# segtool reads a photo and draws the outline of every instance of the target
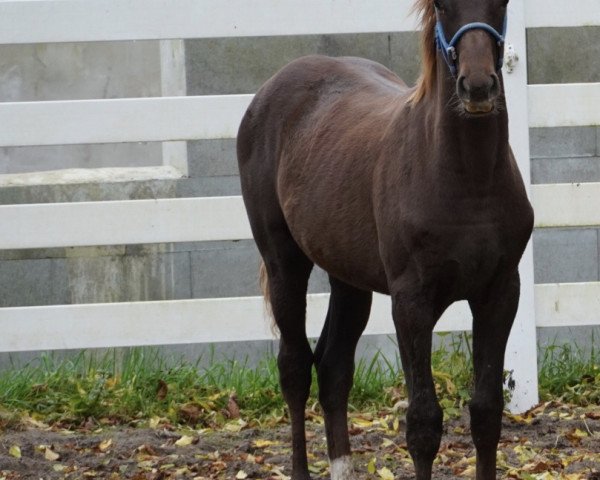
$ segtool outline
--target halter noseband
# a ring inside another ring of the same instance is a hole
[[[471,30],[483,30],[492,36],[496,41],[499,48],[498,54],[498,58],[496,67],[499,72],[503,65],[503,50],[507,28],[507,15],[505,15],[501,34],[491,26],[482,22],[475,22],[466,24],[459,29],[452,38],[450,42],[448,42],[444,33],[437,9],[436,10],[437,19],[435,29],[435,37],[438,50],[440,50],[449,68],[452,75],[456,76],[457,71],[456,62],[457,59],[456,46],[462,36],[467,32]]]

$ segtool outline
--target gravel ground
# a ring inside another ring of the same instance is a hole
[[[251,427],[239,418],[219,430],[180,430],[165,424],[157,424],[155,428],[111,427],[89,424],[73,431],[31,422],[0,433],[0,479],[81,479],[92,478],[152,480],[177,478],[202,479],[286,479],[290,473],[289,425],[283,419],[264,428]],[[600,408],[577,408],[556,404],[544,404],[526,416],[505,416],[498,463],[498,478],[600,480]],[[412,466],[405,444],[403,416],[387,412],[377,416],[369,414],[353,414],[350,420],[354,460],[360,479],[414,479]],[[435,479],[468,478],[473,476],[474,451],[466,412],[462,417],[446,422],[443,440],[434,471]],[[308,411],[307,416],[307,431],[309,458],[313,479],[329,478],[322,418],[318,413]]]

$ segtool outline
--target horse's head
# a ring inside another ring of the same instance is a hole
[[[473,114],[484,114],[493,111],[501,91],[499,75],[502,66],[504,45],[506,30],[507,0],[431,0],[435,6],[437,19],[435,35],[438,48],[450,71],[456,79],[456,92],[466,112]]]

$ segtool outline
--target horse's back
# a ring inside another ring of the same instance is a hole
[[[275,114],[278,118],[298,111],[300,104],[307,107],[315,107],[318,101],[325,101],[329,98],[357,91],[363,95],[378,98],[395,98],[408,90],[407,85],[396,74],[377,62],[357,57],[330,57],[319,55],[310,55],[294,60],[282,68],[260,88],[248,110],[252,117],[260,117],[264,122],[270,114]],[[243,120],[242,129],[246,126]],[[309,111],[306,107],[303,111]]]
[[[260,162],[268,162],[264,155],[269,152],[278,155],[282,146],[280,140],[287,134],[295,134],[307,121],[313,126],[313,121],[334,102],[344,99],[350,99],[358,106],[362,99],[363,108],[370,110],[377,104],[388,105],[407,95],[409,89],[403,80],[384,66],[374,61],[356,57],[330,57],[319,55],[310,55],[294,60],[282,68],[259,89],[242,120],[238,134],[238,159],[242,170],[247,160],[252,158],[252,151],[264,147],[268,142],[272,148],[262,153]],[[339,116],[352,115],[352,109],[345,109]],[[342,126],[344,118],[336,118]]]

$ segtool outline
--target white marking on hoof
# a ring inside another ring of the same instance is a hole
[[[357,480],[357,477],[355,475],[352,463],[350,456],[344,456],[330,461],[330,466],[331,480]]]

